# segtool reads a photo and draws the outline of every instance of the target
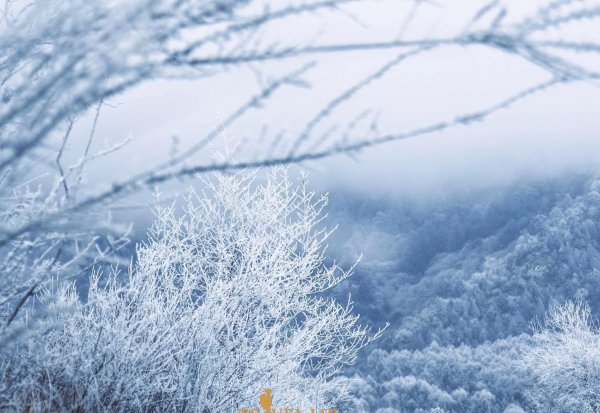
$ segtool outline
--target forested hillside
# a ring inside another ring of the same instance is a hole
[[[351,372],[361,379],[355,390],[362,410],[383,412],[426,411],[438,407],[450,412],[519,412],[519,406],[526,408],[523,395],[531,384],[529,373],[519,362],[521,349],[530,344],[532,319],[543,317],[549,306],[576,297],[585,298],[595,314],[599,311],[600,277],[600,179],[579,176],[523,183],[476,192],[464,192],[425,201],[374,198],[358,200],[350,194],[333,195],[331,218],[340,224],[340,229],[330,247],[346,261],[352,261],[361,250],[365,254],[356,277],[348,281],[345,289],[337,290],[340,295],[351,292],[360,313],[372,323],[389,320],[392,324],[382,339],[365,352],[365,359]]]

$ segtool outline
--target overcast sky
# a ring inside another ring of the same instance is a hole
[[[600,88],[597,84],[579,83],[555,88],[533,96],[478,123],[367,150],[351,158],[344,156],[305,165],[318,187],[329,190],[346,189],[413,196],[431,196],[440,192],[501,184],[531,177],[544,177],[576,170],[592,171],[600,166]],[[176,135],[181,148],[191,145],[239,104],[258,90],[258,82],[282,74],[307,60],[295,60],[255,67],[262,74],[257,78],[256,71],[244,68],[201,80],[175,80],[150,82],[112,100],[103,108],[97,131],[97,147],[130,137],[134,140],[121,153],[90,169],[90,178],[99,182],[166,158],[172,149],[172,137]],[[480,47],[446,47],[424,54],[400,66],[357,96],[335,114],[331,123],[345,123],[367,108],[379,112],[380,126],[386,132],[399,132],[450,118],[458,114],[480,109],[547,78],[547,74],[520,59]],[[463,29],[481,2],[462,1],[430,2],[417,8],[412,21],[406,26],[406,17],[413,9],[413,2],[398,0],[369,3],[345,9],[348,13],[330,13],[296,20],[271,28],[263,42],[309,39],[318,43],[367,41],[392,38],[447,37]],[[305,76],[311,83],[311,89],[287,89],[275,95],[263,109],[255,111],[233,127],[223,132],[223,137],[231,142],[249,139],[248,149],[259,147],[258,134],[265,125],[274,133],[279,130],[296,131],[329,100],[394,56],[398,50],[317,56],[317,66]],[[509,1],[510,19],[519,19],[533,7],[535,2]],[[91,116],[79,123],[76,133],[84,136],[88,133]],[[591,31],[585,27],[567,34],[576,40],[590,35]]]

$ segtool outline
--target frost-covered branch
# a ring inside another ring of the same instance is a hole
[[[321,226],[326,199],[290,183],[284,170],[270,173],[267,183],[256,185],[251,174],[219,175],[205,181],[205,192],[189,194],[182,217],[171,207],[159,207],[147,242],[137,247],[138,261],[130,271],[128,285],[123,289],[114,275],[105,287],[100,287],[98,274],[92,277],[88,304],[82,304],[71,288],[55,298],[49,295],[44,305],[75,309],[56,313],[56,327],[50,329],[43,342],[31,344],[24,358],[4,361],[2,382],[10,384],[10,390],[0,397],[0,407],[15,406],[18,410],[149,411],[232,411],[253,401],[264,387],[273,388],[280,403],[306,408],[315,404],[337,403],[345,394],[345,381],[337,375],[342,367],[355,362],[358,351],[381,334],[359,324],[350,302],[344,306],[322,294],[350,276],[352,272],[325,263],[324,244],[330,232]]]
[[[524,360],[525,366],[533,371],[536,378],[535,387],[526,395],[533,410],[541,412],[573,412],[592,413],[600,410],[600,332],[596,321],[592,316],[589,306],[580,299],[575,301],[568,301],[564,305],[555,307],[550,310],[544,322],[535,324],[534,339],[534,346],[527,349]]]

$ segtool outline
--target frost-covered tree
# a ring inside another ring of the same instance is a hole
[[[81,304],[72,287],[55,300],[51,294],[44,304],[72,310],[59,312],[42,343],[34,343],[17,357],[5,363],[2,384],[10,390],[1,396],[0,408],[18,411],[172,411],[223,412],[256,405],[260,391],[267,387],[272,388],[276,405],[306,407],[336,404],[344,397],[346,383],[338,375],[340,368],[356,361],[357,351],[379,336],[358,324],[358,316],[352,314],[351,302],[342,305],[324,294],[353,273],[325,262],[324,243],[330,233],[321,224],[326,197],[317,198],[302,185],[292,185],[285,172],[280,170],[269,175],[266,183],[255,183],[252,174],[218,175],[205,181],[207,190],[187,196],[183,215],[176,214],[176,207],[157,208],[157,219],[149,234],[149,240],[137,247],[138,260],[130,271],[128,287],[120,286],[114,274],[105,287],[100,287],[98,273],[93,277],[87,305]]]
[[[532,370],[536,378],[534,388],[527,395],[532,409],[539,412],[565,413],[570,412],[595,413],[600,411],[600,332],[596,320],[592,317],[590,309],[582,300],[568,301],[564,305],[555,307],[550,310],[544,322],[535,324],[534,345],[525,350],[524,365]]]

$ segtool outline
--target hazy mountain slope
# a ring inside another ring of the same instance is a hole
[[[368,319],[376,323],[390,321],[391,325],[385,336],[356,369],[377,397],[369,402],[369,409],[385,406],[403,411],[439,406],[451,411],[502,411],[512,403],[519,403],[521,392],[526,388],[527,374],[523,373],[508,386],[506,377],[511,377],[519,346],[526,345],[531,320],[544,314],[549,305],[577,295],[585,296],[595,312],[600,309],[600,180],[578,176],[551,181],[525,183],[505,188],[448,197],[432,202],[407,202],[374,199],[359,201],[347,194],[333,197],[331,219],[351,228],[343,230],[331,243],[337,255],[349,262],[361,248],[366,255],[358,274],[346,287],[352,294],[358,310]],[[469,363],[477,365],[478,374],[469,373]],[[462,388],[467,395],[452,394]],[[399,389],[412,388],[406,395]]]

